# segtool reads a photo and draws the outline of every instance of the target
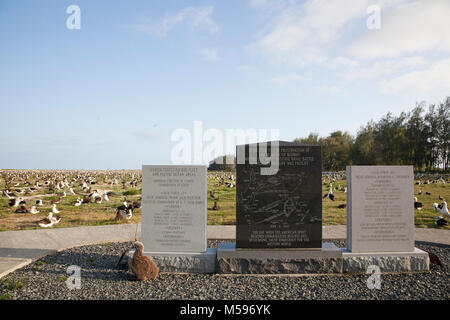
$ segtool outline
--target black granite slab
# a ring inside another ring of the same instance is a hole
[[[260,169],[271,165],[262,165],[259,156],[256,163],[249,156],[250,146],[255,147],[258,152],[262,149],[261,144],[245,145],[237,146],[238,157],[245,149],[245,157],[236,166],[236,176],[237,180],[236,189],[236,212],[237,248],[258,248],[262,249],[291,248],[322,248],[322,191],[321,182],[322,168],[321,147],[317,146],[285,142],[279,142],[279,168],[277,173],[272,175],[263,175]],[[268,142],[265,150],[270,156],[271,143]]]

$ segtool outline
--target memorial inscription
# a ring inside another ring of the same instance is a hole
[[[265,147],[270,152],[270,143],[237,146],[237,154],[245,154],[245,161],[240,165],[239,160],[236,167],[237,183],[237,203],[236,212],[237,234],[236,248],[264,248],[268,249],[285,248],[322,248],[322,215],[321,192],[321,150],[319,146],[315,146],[286,142],[279,142],[279,168],[277,173],[273,175],[262,175],[260,169],[265,166],[259,160],[251,159],[250,154],[260,154],[259,148]],[[249,152],[251,148],[256,148],[257,152]]]
[[[207,178],[205,166],[143,166],[143,200],[142,237],[146,252],[187,253],[197,253],[206,251],[206,184]]]
[[[348,249],[352,252],[414,252],[414,217],[413,194],[413,166],[348,166],[347,169],[348,191],[347,235]]]

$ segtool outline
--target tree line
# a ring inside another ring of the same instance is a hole
[[[370,121],[359,129],[355,137],[346,132],[338,131],[333,132],[327,137],[320,137],[315,133],[310,133],[308,137],[295,139],[294,142],[310,144],[316,144],[322,146],[323,164],[323,171],[335,171],[344,170],[347,165],[413,165],[416,171],[449,171],[450,159],[450,96],[443,103],[429,105],[426,112],[424,102],[418,104],[409,112],[402,112],[398,117],[389,112],[377,122]]]

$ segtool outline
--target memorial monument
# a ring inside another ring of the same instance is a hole
[[[347,166],[347,249],[343,250],[344,266],[344,272],[364,272],[370,264],[379,266],[382,272],[411,271],[424,271],[429,270],[429,259],[427,253],[414,247],[414,218],[413,183],[414,175],[412,166]]]
[[[236,244],[224,243],[219,244],[217,254],[219,272],[226,273],[308,273],[341,272],[342,262],[340,249],[331,244],[322,245],[322,170],[321,147],[290,142],[276,141],[266,143],[250,144],[237,146],[236,184]],[[276,169],[268,174],[263,169],[274,164],[265,162],[261,155],[270,154],[271,161],[277,161]]]
[[[150,256],[161,272],[220,273],[287,274],[366,273],[369,267],[379,267],[380,272],[410,272],[430,270],[428,253],[414,247],[413,167],[409,166],[347,166],[347,248],[339,248],[331,243],[322,243],[322,194],[321,151],[319,146],[276,141],[272,142],[237,146],[236,243],[219,243],[217,249],[207,248],[206,221],[207,172],[205,166],[143,166],[143,197],[142,240],[145,246],[144,254]]]
[[[216,248],[207,248],[207,236],[206,232],[207,218],[207,171],[205,166],[164,166],[144,165],[142,169],[143,181],[142,198],[143,202],[142,211],[142,240],[145,250],[144,254],[151,257],[161,272],[215,273]]]
[[[236,172],[237,177],[236,196],[236,222],[237,226],[236,243],[237,248],[267,249],[274,248],[286,248],[290,249],[301,248],[320,249],[322,245],[322,208],[321,195],[322,191],[321,182],[321,153],[320,146],[310,146],[284,142],[279,142],[279,161],[278,172],[273,175],[261,175],[261,163],[252,164],[250,160],[250,147],[263,148],[259,145],[239,145],[237,153],[245,153],[245,158],[242,164],[237,163]],[[267,148],[271,147],[269,142]],[[260,149],[256,149],[259,154]]]
[[[143,180],[142,199],[143,203],[142,208],[142,241],[147,253],[198,253],[206,251],[207,242],[206,227],[207,219],[206,196],[207,173],[205,166],[153,166],[145,165],[142,169]]]

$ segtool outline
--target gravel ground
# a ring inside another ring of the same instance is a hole
[[[114,243],[79,247],[63,251],[46,257],[15,272],[0,280],[0,299],[209,299],[223,299],[227,300],[240,299],[366,299],[374,300],[379,299],[450,299],[449,271],[450,253],[450,246],[421,242],[417,242],[416,246],[424,250],[438,254],[446,269],[431,264],[431,272],[412,274],[386,274],[381,276],[381,290],[370,290],[366,286],[368,275],[278,276],[259,276],[237,275],[230,276],[216,275],[178,274],[161,274],[155,281],[138,282],[131,273],[117,270],[115,266],[121,253],[130,248],[132,243]],[[81,266],[81,289],[69,290],[66,285],[67,269],[71,265]],[[345,246],[345,241],[333,241],[339,246]],[[209,241],[209,247],[217,246],[217,241]]]

